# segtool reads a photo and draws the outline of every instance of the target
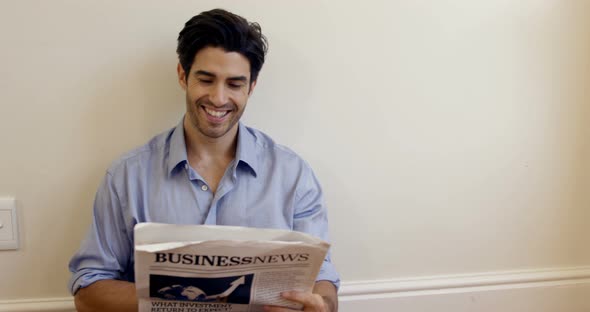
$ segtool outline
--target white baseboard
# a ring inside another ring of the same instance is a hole
[[[71,312],[75,311],[73,297],[62,297],[60,298],[34,299],[8,300],[0,301],[0,312],[37,312],[35,311],[44,312]]]
[[[340,312],[389,312],[511,312],[590,312],[590,267],[566,268],[454,275],[353,282],[343,282],[340,291]],[[0,301],[0,312],[74,312],[75,308],[71,297],[58,298],[11,300]]]
[[[372,311],[417,312],[582,312],[590,312],[590,267],[576,267],[574,268],[548,269],[439,276],[343,283],[340,293],[340,312]]]

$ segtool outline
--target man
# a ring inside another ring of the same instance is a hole
[[[177,51],[179,58],[177,69],[179,82],[186,95],[186,114],[175,128],[155,137],[145,145],[129,153],[114,163],[108,170],[96,196],[91,228],[79,251],[73,256],[69,266],[73,274],[69,284],[78,311],[137,311],[133,266],[133,225],[142,222],[157,222],[177,224],[213,224],[285,229],[306,232],[327,240],[327,217],[320,186],[309,165],[290,150],[273,142],[268,136],[239,122],[250,96],[255,88],[258,74],[263,65],[267,47],[265,38],[261,33],[259,25],[227,11],[217,9],[199,14],[188,21],[179,35]],[[325,260],[312,293],[291,291],[282,294],[286,299],[302,303],[305,311],[337,311],[337,287],[340,279],[328,256]],[[266,311],[291,311],[280,307],[265,307]]]

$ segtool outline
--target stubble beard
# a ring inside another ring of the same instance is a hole
[[[217,139],[222,137],[228,133],[239,121],[244,111],[244,108],[240,111],[235,103],[229,103],[226,105],[231,105],[233,110],[228,113],[231,115],[229,120],[216,127],[210,126],[209,123],[202,114],[207,114],[202,111],[201,105],[204,101],[204,99],[200,99],[193,103],[192,103],[187,94],[186,96],[187,110],[192,127],[204,136],[213,139]]]

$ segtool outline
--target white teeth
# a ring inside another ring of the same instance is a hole
[[[205,111],[210,115],[219,118],[224,116],[230,111],[219,111],[211,110],[207,108],[205,108]]]

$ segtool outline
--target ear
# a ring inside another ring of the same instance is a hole
[[[187,76],[181,64],[179,63],[178,62],[177,68],[178,80],[180,85],[183,89],[185,92],[187,89]]]
[[[255,86],[256,86],[257,80],[255,80],[251,82],[248,93],[248,96],[250,96],[254,90]]]

